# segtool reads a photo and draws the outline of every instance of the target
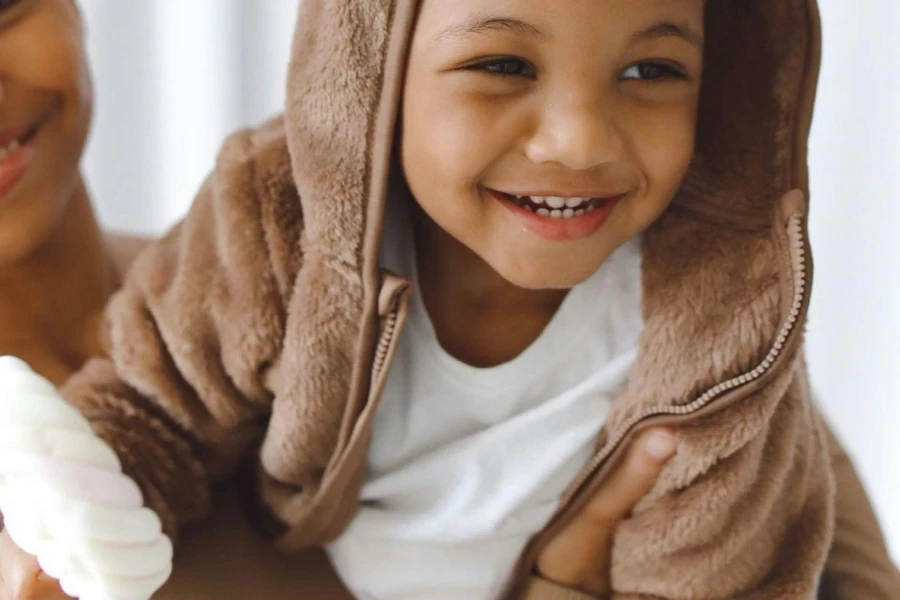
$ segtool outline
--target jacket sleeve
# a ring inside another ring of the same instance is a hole
[[[210,484],[231,474],[243,454],[262,437],[273,397],[265,383],[268,370],[277,360],[283,339],[285,294],[298,260],[299,234],[299,203],[289,177],[289,161],[280,122],[274,121],[257,130],[239,132],[226,141],[213,174],[206,180],[185,219],[138,257],[124,285],[108,304],[103,342],[109,358],[93,360],[63,386],[62,395],[88,418],[94,429],[118,454],[125,472],[140,485],[147,505],[158,512],[167,534],[174,538],[180,525],[204,516],[210,504]]]
[[[891,560],[876,517],[852,463],[832,431],[828,428],[827,433],[830,453],[836,481],[836,522],[834,539],[828,557],[820,591],[820,600],[854,600],[860,598],[875,600],[892,600],[900,597],[900,572]]]

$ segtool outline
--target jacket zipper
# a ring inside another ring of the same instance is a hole
[[[400,311],[400,303],[396,301],[385,318],[384,328],[377,345],[371,375],[371,382],[377,382],[385,363],[387,354],[393,340],[394,334],[398,320],[398,316]]]
[[[793,274],[793,296],[791,308],[769,352],[759,365],[751,371],[716,385],[687,405],[652,407],[636,415],[614,430],[605,444],[592,458],[567,490],[549,523],[556,523],[583,489],[634,428],[642,422],[651,418],[668,416],[687,417],[707,407],[723,395],[762,379],[768,373],[784,349],[791,334],[797,327],[807,292],[807,266],[803,225],[803,215],[793,215],[788,219],[787,230]],[[538,539],[536,544],[526,553],[530,555],[532,564],[546,540]],[[533,565],[529,563],[527,573],[531,572]],[[522,573],[521,564],[516,572]]]
[[[386,309],[380,310],[381,330],[374,354],[370,375],[370,389],[368,403],[378,402],[382,391],[382,383],[381,379],[384,375],[385,368],[390,360],[396,337],[403,324],[404,319],[402,314],[406,306],[405,300],[410,291],[410,283],[398,279],[399,283],[394,285],[387,300]]]

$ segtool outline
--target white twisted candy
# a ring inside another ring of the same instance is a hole
[[[87,420],[60,397],[54,386],[31,370],[26,363],[11,357],[0,357],[0,505],[10,537],[25,551],[35,556],[45,574],[59,580],[66,594],[85,600],[147,600],[168,579],[172,568],[172,544],[162,532],[160,518],[151,510],[144,507],[139,487],[122,472],[118,458],[108,445],[94,434]]]

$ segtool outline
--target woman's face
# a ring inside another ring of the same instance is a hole
[[[92,105],[92,91],[84,44],[84,35],[80,16],[73,0],[0,0],[0,265],[22,258],[41,245],[49,236],[72,195],[78,180],[78,166],[90,125]]]
[[[404,95],[401,140],[402,167],[411,191],[427,216],[511,283],[527,289],[568,289],[593,274],[616,248],[651,225],[673,199],[692,159],[703,62],[704,0],[424,0],[413,39]]]

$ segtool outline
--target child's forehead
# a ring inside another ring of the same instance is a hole
[[[566,34],[597,34],[596,41],[602,42],[610,31],[657,36],[680,36],[693,43],[702,42],[705,0],[564,0],[464,0],[423,0],[417,29],[427,29],[429,34],[441,40],[459,40],[492,32],[497,32],[552,39],[564,38]]]

